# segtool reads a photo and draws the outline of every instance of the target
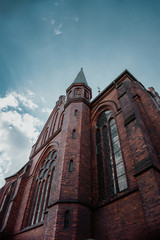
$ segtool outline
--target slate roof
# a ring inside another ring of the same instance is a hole
[[[83,68],[81,68],[80,72],[78,74],[73,83],[82,83],[87,85],[88,87],[88,84],[83,71]]]

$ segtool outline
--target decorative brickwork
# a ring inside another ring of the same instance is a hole
[[[13,176],[6,178],[6,183],[0,192],[0,239],[27,240],[63,240],[85,240],[89,239],[100,240],[141,240],[160,239],[160,136],[160,121],[159,94],[152,88],[148,91],[126,70],[98,95],[95,99],[91,101],[92,92],[81,69],[75,80],[66,91],[66,96],[60,96],[36,143],[32,148],[28,163]]]

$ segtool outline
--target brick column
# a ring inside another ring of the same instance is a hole
[[[124,124],[126,128],[129,140],[129,143],[134,157],[135,165],[135,170],[134,174],[136,178],[140,193],[142,201],[143,210],[144,210],[145,219],[149,232],[152,233],[152,240],[153,238],[153,233],[157,236],[159,230],[158,230],[160,222],[160,194],[158,186],[158,182],[157,173],[159,176],[159,163],[151,141],[144,123],[138,108],[135,101],[139,101],[139,97],[136,93],[134,87],[134,83],[130,79],[126,79],[123,84],[117,87],[118,96],[122,112],[124,119]]]

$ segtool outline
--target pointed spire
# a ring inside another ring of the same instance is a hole
[[[85,77],[83,70],[83,68],[81,68],[80,72],[78,74],[73,83],[83,83],[87,85],[88,87],[88,84]]]

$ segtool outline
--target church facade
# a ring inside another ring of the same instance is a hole
[[[28,163],[13,176],[6,178],[6,183],[0,192],[0,239],[27,240],[85,240],[89,239],[102,240],[127,240],[160,239],[160,97],[152,87],[148,92],[141,83],[127,70],[122,73],[94,99],[91,102],[92,90],[88,85],[82,68],[74,81],[66,91],[66,96],[60,96],[36,143],[32,148]]]

